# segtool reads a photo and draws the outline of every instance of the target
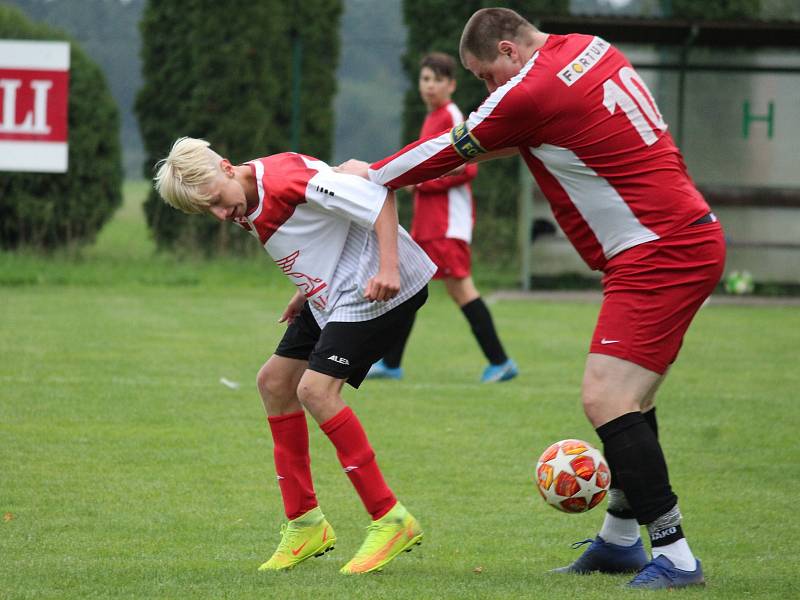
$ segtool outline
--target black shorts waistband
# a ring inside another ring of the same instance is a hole
[[[710,212],[690,224],[689,226],[693,226],[707,224],[715,222],[719,219],[715,216],[713,212]]]

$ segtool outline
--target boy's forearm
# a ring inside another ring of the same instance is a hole
[[[379,250],[380,270],[383,271],[389,269],[397,270],[398,266],[397,233],[399,224],[396,206],[395,194],[391,189],[388,193],[382,209],[374,224],[374,228],[378,242]]]

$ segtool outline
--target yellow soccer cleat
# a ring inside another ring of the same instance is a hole
[[[380,570],[403,551],[409,552],[416,545],[421,544],[423,533],[418,521],[398,502],[386,515],[370,524],[367,528],[367,536],[355,556],[339,571],[344,574],[361,574]]]
[[[305,560],[313,556],[321,556],[326,552],[333,549],[336,541],[335,532],[322,513],[320,507],[317,507],[281,526],[281,541],[270,559],[259,567],[258,571],[273,571],[290,569]]]

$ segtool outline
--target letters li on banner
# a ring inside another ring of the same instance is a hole
[[[19,40],[0,40],[0,171],[64,173],[68,170],[68,94],[70,55],[69,43]]]

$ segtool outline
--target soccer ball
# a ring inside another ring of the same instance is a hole
[[[586,442],[574,439],[567,439],[555,443],[548,447],[539,458],[536,469],[537,484],[540,494],[548,504],[564,512],[573,513],[585,512],[599,504],[605,497],[611,481],[610,470],[601,452]]]
[[[754,290],[754,282],[751,273],[747,271],[733,271],[724,278],[724,287],[727,293],[738,295],[743,295],[752,293]]]

